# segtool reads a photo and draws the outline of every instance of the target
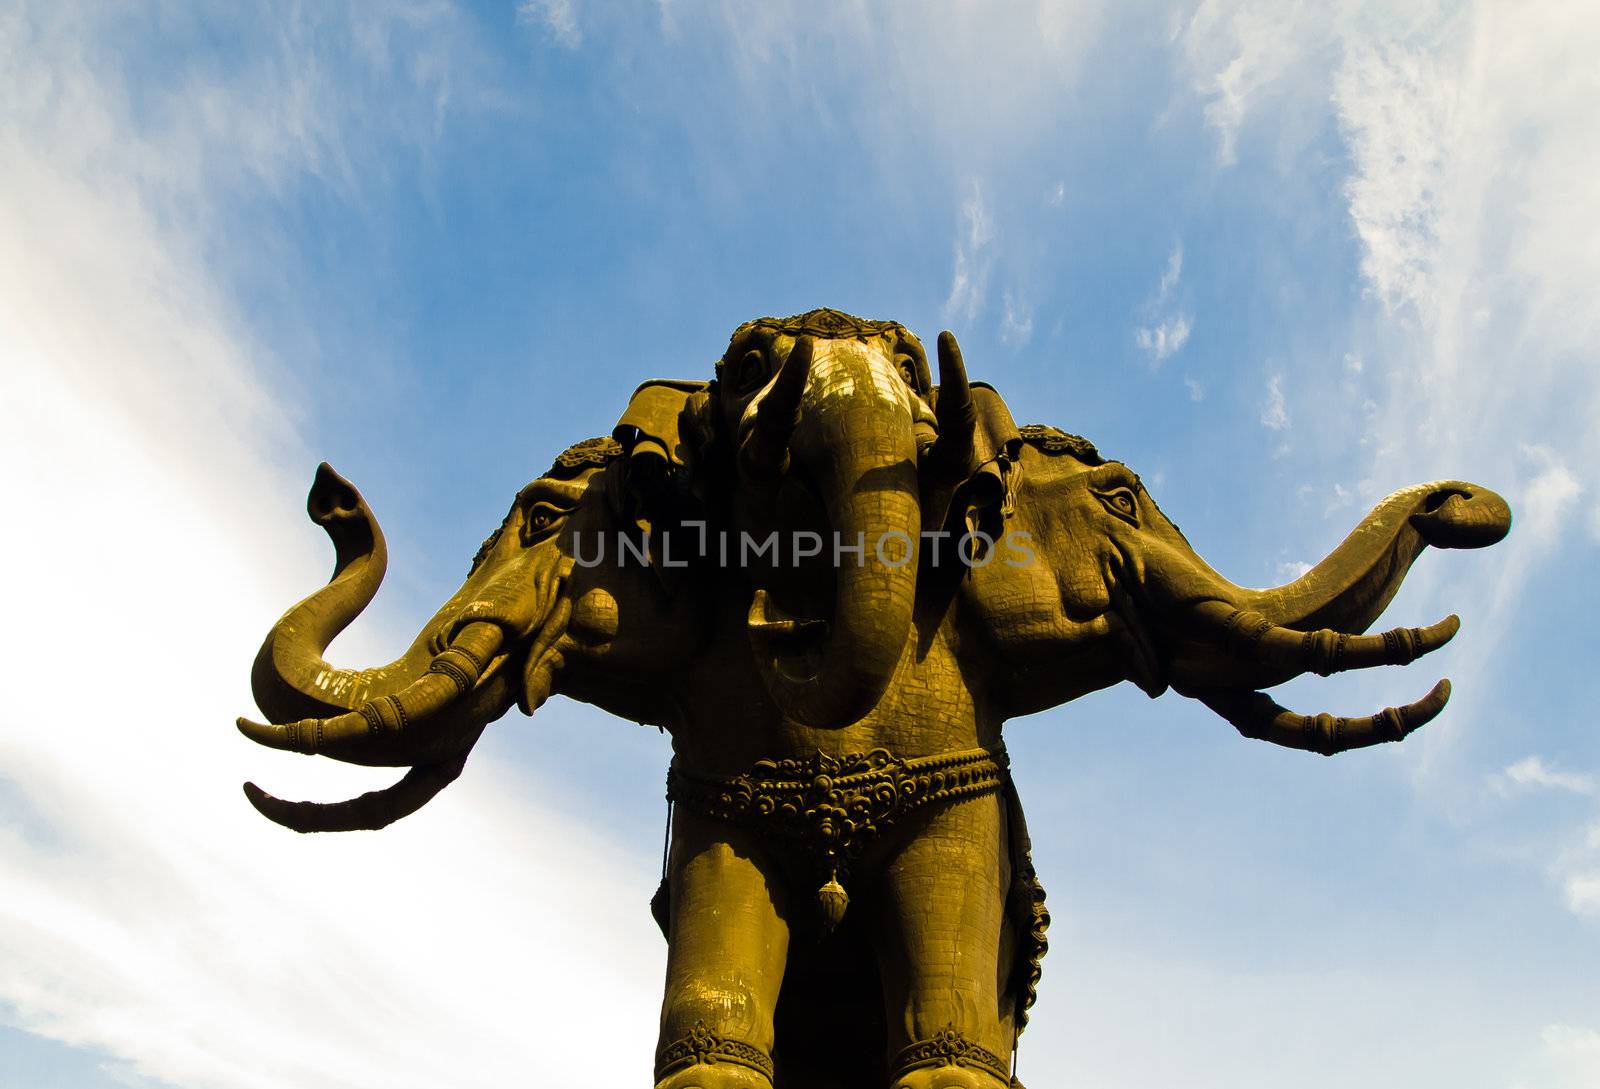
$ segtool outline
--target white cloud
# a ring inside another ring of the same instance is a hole
[[[1440,253],[1444,194],[1436,187],[1447,157],[1460,145],[1454,127],[1462,123],[1458,88],[1445,72],[1451,60],[1428,50],[1410,49],[1390,41],[1356,41],[1348,51],[1337,78],[1335,95],[1354,159],[1362,167],[1345,183],[1350,214],[1363,248],[1362,273],[1381,302],[1389,309],[1407,303],[1430,309],[1436,305],[1433,267]]]
[[[1204,384],[1191,376],[1185,375],[1183,380],[1191,401],[1197,403],[1204,402],[1207,390]]]
[[[1596,918],[1600,918],[1600,871],[1567,875],[1563,882],[1563,897],[1565,905],[1575,915]]]
[[[1549,766],[1538,755],[1531,755],[1507,766],[1497,778],[1496,784],[1502,793],[1508,793],[1511,789],[1544,788],[1579,794],[1592,794],[1596,792],[1596,782],[1593,776],[1580,773],[1562,771]]]
[[[1541,1039],[1549,1058],[1555,1067],[1559,1079],[1554,1089],[1587,1089],[1600,1084],[1600,1031],[1563,1024],[1557,1024],[1546,1027],[1541,1033]]]
[[[1059,207],[1064,204],[1066,193],[1065,183],[1059,180],[1050,192],[1046,202],[1053,207]]]
[[[0,195],[0,398],[9,411],[0,435],[11,509],[25,511],[32,531],[0,535],[0,565],[14,573],[7,606],[28,622],[6,626],[0,651],[25,677],[0,710],[0,761],[10,797],[0,841],[0,1003],[20,1028],[99,1053],[134,1076],[219,1089],[447,1086],[584,1081],[598,1052],[625,1069],[649,1069],[648,1034],[613,1034],[609,1022],[652,1023],[663,950],[639,904],[649,888],[625,876],[627,852],[521,796],[523,786],[489,760],[475,760],[461,782],[421,813],[376,836],[297,837],[265,823],[242,802],[238,782],[256,776],[291,795],[339,795],[374,774],[257,749],[237,737],[231,717],[250,708],[246,674],[264,623],[325,576],[326,546],[302,519],[305,456],[263,378],[265,350],[247,335],[206,254],[208,218],[164,215],[166,176],[144,168],[209,140],[224,158],[227,133],[145,130],[118,94],[118,72],[91,65],[75,22],[63,36],[2,39],[15,96],[0,119],[8,159]],[[272,186],[321,169],[319,141],[281,143],[255,184]],[[296,104],[334,136],[352,119],[337,94]],[[203,204],[220,204],[215,172],[188,179]]]
[[[1529,1073],[1514,1083],[1512,1089],[1591,1089],[1600,1083],[1600,1031],[1563,1023],[1544,1026],[1540,1033],[1540,1046],[1531,1063]]]
[[[571,50],[581,45],[583,37],[573,0],[525,0],[518,6],[517,17],[519,21],[531,23],[542,23],[549,37],[562,47]],[[661,6],[661,16],[664,26],[668,25],[669,10],[664,0]]]
[[[1180,280],[1183,262],[1183,248],[1180,241],[1172,250],[1162,271],[1155,297],[1145,306],[1146,314],[1154,318],[1151,323],[1136,329],[1134,339],[1137,347],[1149,354],[1152,364],[1158,366],[1185,346],[1191,331],[1191,321],[1188,315],[1171,310],[1167,305]]]
[[[695,22],[744,85],[740,111],[765,120],[778,100],[820,107],[819,83],[841,94],[850,105],[851,123],[864,131],[862,151],[887,155],[882,165],[900,173],[906,165],[896,158],[909,131],[931,135],[944,161],[957,165],[991,161],[1020,138],[1033,136],[1061,106],[1061,98],[1091,65],[1116,7],[1105,0],[1054,0],[1041,4],[836,5],[820,20],[816,5],[806,0],[767,0],[759,4],[700,5]]]
[[[1337,482],[1332,485],[1331,493],[1324,506],[1323,517],[1327,518],[1351,505],[1355,499],[1354,491]]]
[[[1341,59],[1332,81],[1333,103],[1353,164],[1345,186],[1350,218],[1361,244],[1363,284],[1383,308],[1394,337],[1386,362],[1391,386],[1386,430],[1420,439],[1441,453],[1501,443],[1509,448],[1535,434],[1558,449],[1581,438],[1584,465],[1600,460],[1600,436],[1571,424],[1600,410],[1600,384],[1589,362],[1600,340],[1600,316],[1589,302],[1600,272],[1600,207],[1587,195],[1600,165],[1600,129],[1591,119],[1596,86],[1588,60],[1600,46],[1600,8],[1534,1],[1516,9],[1480,2],[1461,5],[1403,4],[1387,19],[1370,10],[1344,16],[1338,26]],[[1564,385],[1566,411],[1557,411],[1546,392]]]
[[[1283,431],[1291,425],[1283,388],[1284,375],[1275,373],[1269,378],[1266,396],[1259,418],[1263,426],[1274,431]]]
[[[1293,0],[1203,0],[1178,37],[1194,89],[1203,102],[1204,118],[1217,135],[1217,161],[1225,167],[1236,163],[1238,138],[1247,117],[1265,102],[1280,102],[1283,86],[1304,72],[1306,57],[1323,34],[1324,6]]]
[[[1013,347],[1024,347],[1030,341],[1033,331],[1033,320],[1031,310],[1017,300],[1010,290],[1003,292],[1003,313],[1000,331],[1001,342]]]
[[[947,320],[973,321],[981,310],[986,296],[988,278],[993,262],[992,248],[993,230],[988,210],[984,202],[980,183],[975,180],[972,184],[970,195],[963,201],[960,213],[961,223],[954,246],[954,267],[951,288],[944,307],[944,314]]]
[[[1561,850],[1556,857],[1552,871],[1560,885],[1562,901],[1567,910],[1580,917],[1600,920],[1600,822],[1589,826],[1580,841]],[[1581,793],[1594,795],[1595,783],[1590,777]]]
[[[1313,565],[1304,561],[1284,561],[1277,564],[1277,571],[1280,581],[1285,582],[1300,578],[1311,570]]]
[[[1160,280],[1158,290],[1158,301],[1165,301],[1177,285],[1181,276],[1183,261],[1183,248],[1180,242],[1169,255],[1168,261]]]
[[[1138,347],[1151,355],[1154,362],[1159,364],[1182,349],[1187,342],[1191,331],[1187,317],[1179,314],[1153,327],[1142,327],[1135,332],[1135,342]]]
[[[1528,546],[1542,550],[1555,544],[1565,533],[1567,517],[1583,491],[1583,486],[1557,453],[1545,445],[1523,444],[1521,454],[1533,466],[1534,476],[1522,489],[1519,528],[1529,539]]]

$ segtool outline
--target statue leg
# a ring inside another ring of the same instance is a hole
[[[926,821],[907,828],[908,837],[886,861],[881,951],[887,1014],[892,1089],[1007,1089],[1013,1045],[1013,1001],[1005,991],[1011,970],[1004,908],[1011,879],[1004,804],[1000,796],[987,796],[934,811]]]
[[[779,870],[757,837],[744,830],[678,809],[671,855],[669,947],[666,986],[657,1056],[657,1089],[771,1089],[775,1010],[787,956],[789,928],[783,914],[783,885]]]

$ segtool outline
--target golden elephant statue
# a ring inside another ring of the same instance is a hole
[[[276,747],[410,769],[394,787],[334,805],[281,801],[248,784],[249,800],[269,818],[304,832],[378,827],[415,810],[456,777],[480,732],[515,703],[528,714],[557,692],[672,733],[670,856],[654,908],[670,943],[654,1084],[660,1089],[989,1089],[1015,1085],[1014,1054],[1038,978],[1048,920],[1003,742],[1003,723],[1128,679],[1154,697],[1169,688],[1202,701],[1249,736],[1324,753],[1401,738],[1443,709],[1445,682],[1417,704],[1357,718],[1293,714],[1259,691],[1304,673],[1408,663],[1451,638],[1456,621],[1365,636],[1423,547],[1483,547],[1508,532],[1510,510],[1493,491],[1458,481],[1419,486],[1384,499],[1325,561],[1285,587],[1246,591],[1214,572],[1156,506],[1134,473],[1080,438],[1048,427],[1017,427],[997,392],[969,381],[954,337],[940,335],[936,387],[920,341],[902,326],[821,310],[740,325],[708,382],[653,382],[639,388],[613,435],[571,448],[519,495],[462,586],[397,662],[369,671],[338,670],[322,659],[326,644],[372,599],[384,569],[382,534],[356,490],[323,466],[311,491],[310,513],[333,537],[338,557],[333,581],[288,612],[265,641],[252,680],[268,725],[240,720],[247,737]]]

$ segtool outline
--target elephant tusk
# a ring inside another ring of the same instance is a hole
[[[948,330],[940,333],[937,343],[940,383],[935,412],[939,432],[927,455],[928,462],[934,473],[946,480],[962,480],[970,470],[976,424],[976,411],[962,354],[954,334]]]
[[[242,717],[237,720],[238,729],[251,739],[268,747],[308,754],[324,753],[360,740],[412,729],[467,692],[471,691],[503,642],[503,630],[493,622],[477,621],[463,626],[446,649],[434,657],[426,672],[400,692],[370,700],[353,711],[326,718],[308,718],[285,724],[264,725]]]
[[[1309,671],[1325,676],[1344,671],[1383,665],[1406,665],[1448,643],[1460,629],[1460,620],[1454,613],[1425,628],[1396,628],[1374,635],[1355,635],[1324,629],[1302,632],[1274,624],[1258,612],[1236,609],[1224,602],[1213,600],[1194,605],[1191,615],[1202,629],[1218,635],[1233,654],[1247,661],[1260,662],[1292,671],[1294,675]]]
[[[467,752],[442,763],[419,765],[408,770],[405,776],[393,785],[340,802],[326,803],[281,800],[250,782],[244,783],[243,790],[251,805],[270,821],[300,833],[377,830],[417,811],[459,776],[465,764]]]
[[[775,639],[790,638],[804,636],[826,638],[829,626],[826,620],[792,616],[780,609],[765,589],[757,588],[752,597],[752,602],[747,615],[747,629],[759,645],[768,645]]]
[[[1336,717],[1328,714],[1306,715],[1287,710],[1264,693],[1217,690],[1187,692],[1233,725],[1243,736],[1330,756],[1344,751],[1402,739],[1437,716],[1450,698],[1450,681],[1441,679],[1423,699],[1398,708],[1390,707],[1374,715],[1355,718]]]
[[[751,426],[741,445],[739,464],[747,478],[760,481],[772,480],[787,470],[789,443],[800,417],[802,396],[808,379],[814,353],[814,338],[802,335],[795,342],[776,379],[756,406]]]

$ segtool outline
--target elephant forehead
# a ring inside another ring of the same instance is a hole
[[[818,405],[826,405],[856,402],[865,397],[887,402],[908,412],[911,408],[911,391],[900,376],[887,345],[879,339],[868,342],[841,339],[817,342],[807,386],[807,399]]]
[[[830,308],[820,308],[786,318],[765,317],[744,323],[735,330],[733,338],[736,342],[743,334],[756,330],[773,334],[794,336],[809,335],[821,338],[866,338],[885,334],[903,336],[911,335],[898,322],[864,319]]]

